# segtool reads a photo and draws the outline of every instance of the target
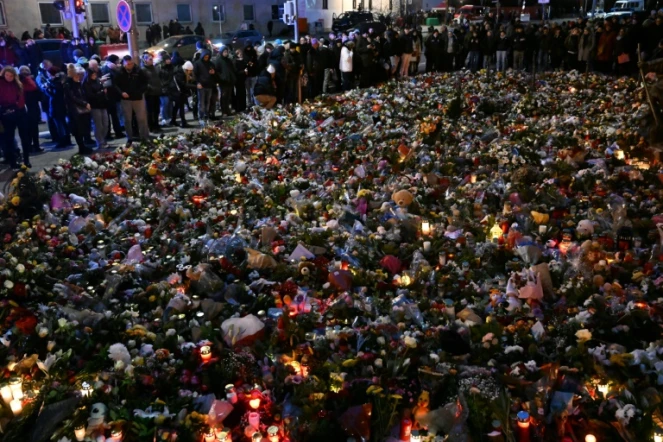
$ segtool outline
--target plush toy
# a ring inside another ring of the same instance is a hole
[[[412,203],[414,198],[412,194],[407,190],[403,189],[392,194],[392,200],[400,207],[408,207]]]
[[[429,405],[430,401],[429,392],[424,390],[421,393],[417,401],[417,405],[413,408],[413,416],[416,424],[420,427],[420,420],[430,412]]]

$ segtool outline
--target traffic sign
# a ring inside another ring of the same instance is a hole
[[[124,0],[119,0],[116,10],[116,16],[118,24],[120,30],[126,33],[130,31],[132,27],[132,15],[131,8],[128,3]]]

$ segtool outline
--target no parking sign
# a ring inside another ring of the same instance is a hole
[[[132,15],[131,8],[128,3],[124,0],[119,0],[116,10],[116,16],[118,24],[120,30],[126,33],[130,31],[132,26]]]

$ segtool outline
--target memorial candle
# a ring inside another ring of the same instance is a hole
[[[15,399],[10,402],[10,407],[14,415],[14,416],[18,416],[22,411],[22,404],[20,400],[19,399]]]

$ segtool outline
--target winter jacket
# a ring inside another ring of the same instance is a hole
[[[578,52],[579,40],[579,36],[577,35],[569,34],[566,38],[565,43],[565,47],[568,53],[572,55],[576,55]]]
[[[192,95],[196,89],[197,85],[194,78],[187,82],[187,77],[185,71],[180,67],[176,67],[173,80],[173,87],[171,95],[171,98],[175,100],[179,100]]]
[[[67,107],[67,111],[68,115],[74,117],[82,113],[81,111],[87,107],[88,103],[83,88],[82,83],[74,81],[72,78],[68,78],[65,82],[64,89],[65,100]]]
[[[219,84],[228,86],[236,84],[237,80],[237,74],[234,67],[233,60],[229,57],[220,56],[216,58],[214,65],[216,69],[216,73]]]
[[[353,52],[346,46],[344,46],[341,51],[340,62],[339,67],[341,72],[353,72]]]
[[[162,91],[162,85],[160,75],[157,67],[153,65],[149,66],[144,66],[142,69],[145,74],[147,78],[147,84],[146,95],[153,96],[160,96]]]
[[[175,67],[171,62],[170,64],[164,63],[159,66],[158,70],[158,74],[161,84],[161,96],[168,96],[172,95],[172,89],[174,88],[173,81],[175,73]]]
[[[21,90],[15,82],[7,82],[4,77],[0,77],[0,115],[6,109],[11,109],[16,110],[25,108],[25,98],[23,90]]]
[[[214,88],[216,83],[216,73],[215,66],[209,58],[209,51],[205,50],[201,58],[194,63],[194,75],[198,83],[202,85],[203,88]]]
[[[373,63],[373,49],[368,47],[373,43],[366,39],[362,39],[360,43],[357,44],[356,53],[360,57],[362,65],[365,67],[370,67]]]
[[[594,46],[594,36],[591,30],[589,34],[581,34],[579,39],[578,50],[578,60],[586,62],[590,60],[592,49]]]
[[[9,65],[16,66],[17,62],[18,62],[18,58],[13,48],[8,44],[4,46],[0,46],[0,65],[5,66]]]
[[[122,99],[125,99],[122,95],[122,93],[126,93],[129,97],[126,99],[131,101],[142,100],[147,89],[148,82],[149,80],[145,71],[136,66],[131,71],[127,71],[124,67],[120,68],[113,80],[116,89]]]
[[[327,46],[322,46],[318,49],[319,53],[319,58],[323,69],[335,69],[336,67],[334,61],[335,57],[331,49]]]
[[[425,46],[425,55],[432,57],[437,57],[440,53],[442,49],[442,40],[440,36],[431,35],[426,39]]]
[[[258,77],[254,89],[254,96],[264,95],[271,96],[276,96],[275,80],[271,76],[265,69]]]
[[[470,39],[468,49],[471,52],[480,52],[481,50],[481,42],[478,36],[472,36]]]
[[[107,101],[105,89],[102,84],[100,78],[92,80],[88,77],[83,85],[83,90],[85,94],[86,99],[90,105],[92,109],[107,109]]]
[[[295,76],[299,75],[300,70],[303,64],[299,53],[290,51],[288,51],[284,54],[282,62],[285,68],[286,74],[290,76]]]
[[[39,119],[41,115],[41,112],[39,104],[41,100],[41,92],[35,81],[32,76],[20,76],[20,79],[23,85],[23,91],[26,105],[29,116]]]
[[[101,76],[109,75],[109,79],[110,83],[113,87],[107,87],[107,99],[111,102],[118,102],[122,99],[121,95],[118,90],[114,87],[118,71],[117,67],[112,63],[106,61],[99,71]]]
[[[600,62],[608,62],[613,60],[616,38],[616,33],[612,31],[604,31],[601,35],[597,43],[596,60]]]
[[[402,47],[402,53],[405,54],[412,54],[414,51],[414,45],[413,36],[410,34],[404,34],[404,35],[400,37],[403,46]]]
[[[527,48],[527,38],[525,34],[521,32],[517,32],[514,34],[513,41],[513,50],[516,51],[522,51],[524,52]]]
[[[324,70],[324,64],[323,57],[320,49],[311,48],[307,54],[306,63],[306,70],[309,74],[316,75],[322,73]]]
[[[240,59],[236,58],[232,62],[233,67],[233,71],[235,74],[235,83],[233,83],[239,87],[244,87],[244,84],[247,78],[246,72],[247,66],[246,60],[244,58]]]
[[[48,79],[46,87],[43,89],[49,100],[48,114],[52,116],[57,115],[61,115],[66,113],[66,109],[64,93],[64,87],[65,73],[58,73],[55,77]]]
[[[501,37],[497,39],[496,46],[496,51],[508,51],[511,47],[511,40],[506,36],[503,38]]]

